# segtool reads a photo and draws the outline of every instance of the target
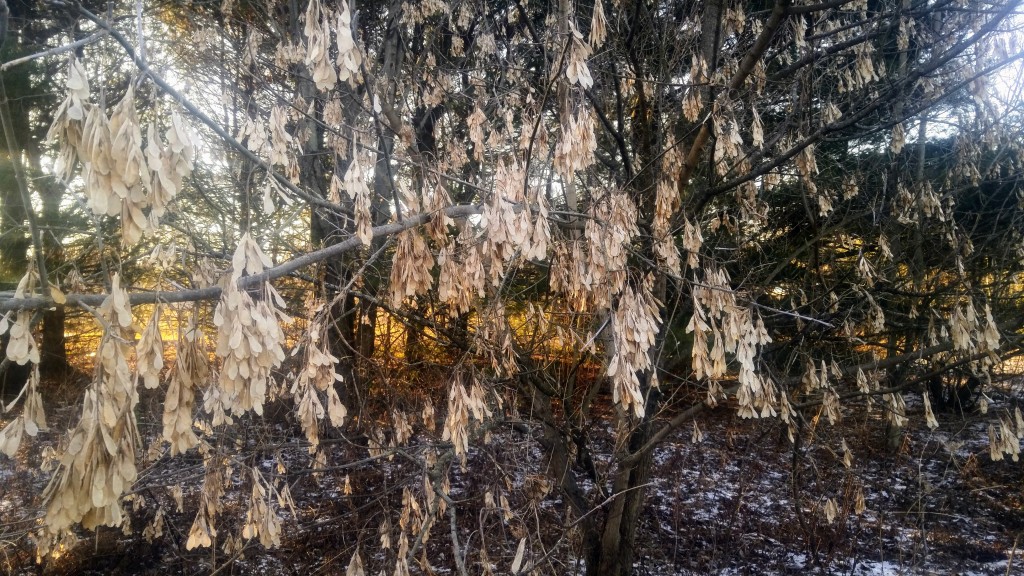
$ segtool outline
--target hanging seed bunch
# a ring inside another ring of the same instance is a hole
[[[108,117],[104,108],[90,102],[89,82],[85,69],[76,58],[70,64],[67,84],[68,95],[58,109],[47,138],[60,146],[54,168],[55,173],[67,183],[74,179],[77,163],[81,163],[87,204],[95,215],[121,217],[123,245],[130,246],[138,242],[144,233],[155,231],[168,205],[181,189],[183,180],[192,172],[195,155],[194,137],[176,110],[170,114],[170,126],[165,134],[166,144],[161,141],[153,124],[147,127],[147,142],[144,150],[141,125],[136,112],[133,82]]]
[[[34,438],[39,432],[48,430],[39,387],[40,377],[39,370],[40,354],[31,329],[32,312],[28,310],[19,310],[14,315],[15,319],[13,323],[9,322],[9,313],[0,318],[0,333],[9,332],[9,340],[6,352],[7,358],[18,365],[31,364],[29,376],[22,393],[25,398],[23,413],[6,425],[0,433],[0,451],[12,458],[20,447],[24,434]],[[38,276],[35,266],[30,263],[29,270],[21,279],[14,293],[14,300],[22,300],[35,295]],[[9,411],[17,401],[3,407],[4,412]]]
[[[653,278],[648,274],[637,291],[629,285],[624,289],[612,316],[612,333],[613,349],[606,374],[612,381],[614,402],[640,419],[645,413],[645,403],[638,374],[649,372],[656,384],[656,375],[652,370],[650,351],[655,343],[661,321],[658,302],[651,293]]]
[[[239,289],[238,282],[244,275],[259,274],[272,265],[255,241],[246,233],[242,237],[232,259],[232,268],[223,287],[222,295],[214,314],[214,324],[218,327],[216,354],[223,362],[216,386],[208,390],[204,403],[208,412],[214,415],[214,425],[232,422],[229,415],[238,416],[250,410],[261,415],[269,391],[273,388],[272,370],[280,366],[285,357],[283,346],[285,336],[280,324],[289,319],[282,311],[285,307],[285,301],[269,282],[263,282],[255,300],[249,292]]]
[[[135,331],[127,292],[121,288],[119,276],[114,275],[110,294],[96,311],[105,331],[96,355],[97,363],[93,380],[85,393],[80,420],[71,432],[63,453],[59,458],[59,467],[43,494],[46,516],[42,536],[55,536],[77,522],[89,530],[99,525],[119,526],[125,518],[118,499],[137,477],[135,460],[136,448],[142,445],[133,411],[138,398],[128,361],[132,348],[131,343]],[[53,539],[42,537],[41,542]]]
[[[196,326],[194,317],[190,325],[179,328],[177,354],[175,362],[168,374],[168,386],[164,405],[163,422],[163,439],[169,443],[172,456],[187,451],[200,443],[193,429],[193,410],[196,387],[205,387],[209,384],[210,372],[204,335]]]
[[[325,408],[319,394],[325,394],[327,401],[327,414],[332,425],[339,427],[343,424],[347,415],[347,409],[342,402],[334,385],[343,381],[342,377],[335,369],[338,359],[330,353],[326,337],[327,331],[326,306],[321,302],[314,307],[313,319],[302,345],[305,355],[305,365],[296,378],[290,391],[294,398],[298,418],[303,431],[310,444],[309,454],[315,453],[319,444],[319,422],[325,417]]]

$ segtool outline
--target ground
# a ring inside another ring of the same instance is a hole
[[[919,394],[907,394],[910,423],[897,450],[889,450],[880,406],[869,413],[854,411],[833,426],[822,419],[804,431],[794,446],[777,420],[742,420],[726,405],[697,416],[704,439],[696,443],[689,427],[659,446],[638,538],[637,575],[702,574],[941,574],[1000,575],[1024,573],[1024,463],[990,459],[986,427],[1000,414],[1009,414],[1024,397],[1024,383],[1010,380],[990,390],[989,414],[948,412],[938,415],[940,425],[934,432],[925,426]],[[174,458],[154,449],[131,493],[132,530],[102,528],[98,532],[78,531],[59,557],[47,557],[37,564],[28,535],[40,518],[39,496],[50,474],[40,470],[45,448],[57,445],[59,434],[53,430],[25,444],[15,459],[0,457],[0,568],[12,574],[341,574],[358,546],[370,574],[393,573],[404,491],[422,495],[423,478],[410,447],[389,457],[369,458],[364,442],[335,433],[324,440],[328,469],[313,474],[300,432],[282,405],[277,411],[219,436],[220,445],[237,447],[239,456],[229,476],[219,525],[221,549],[185,550],[185,542],[196,511],[203,472],[202,458],[195,452]],[[521,538],[528,535],[527,564],[548,553],[536,573],[579,574],[582,568],[575,553],[576,536],[561,537],[565,511],[556,492],[548,490],[541,451],[522,428],[496,426],[489,443],[475,448],[464,471],[452,466],[450,499],[457,505],[456,526],[469,573],[508,573]],[[283,545],[267,551],[253,539],[240,550],[223,551],[224,534],[238,534],[245,517],[251,484],[240,468],[252,464],[280,487],[288,483],[295,507],[282,506]],[[430,566],[412,565],[412,574],[454,574],[449,517],[441,513],[425,546]],[[142,396],[139,427],[149,439],[158,435],[158,399]],[[49,411],[52,429],[65,430],[77,417],[73,400]],[[149,542],[142,535],[160,507],[165,517],[162,535]],[[488,491],[496,503],[505,494],[512,514],[485,503]],[[831,524],[824,511],[830,498],[838,508]],[[183,496],[180,513],[171,489],[180,485]],[[384,521],[392,549],[380,548]],[[843,439],[853,455],[849,467],[844,465]],[[863,493],[864,511],[856,513],[857,492]],[[60,397],[73,398],[65,382]]]

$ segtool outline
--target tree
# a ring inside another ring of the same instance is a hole
[[[3,216],[0,220],[0,274],[5,285],[11,289],[28,268],[28,252],[34,241],[26,233],[29,214],[25,208],[26,200],[36,193],[43,204],[41,214],[31,216],[39,220],[40,237],[35,240],[48,245],[49,267],[55,269],[61,262],[60,239],[64,232],[58,227],[63,187],[43,172],[40,167],[41,147],[55,102],[58,88],[52,83],[54,77],[37,59],[3,71],[4,125],[5,156],[0,169],[0,178],[3,182],[0,204]],[[40,17],[38,7],[19,2],[4,8],[3,47],[5,63],[39,51],[55,33],[52,22]],[[61,307],[43,313],[42,353],[47,369],[61,370],[67,365],[64,350],[64,314]]]
[[[709,406],[729,402],[743,418],[778,418],[797,442],[809,409],[820,406],[830,421],[882,399],[896,439],[907,422],[903,393],[953,367],[966,367],[980,379],[1019,349],[1017,296],[1021,235],[1019,101],[998,102],[992,80],[1022,57],[1012,46],[1017,1],[978,6],[956,1],[698,2],[359,2],[228,3],[175,12],[157,4],[150,13],[112,21],[78,5],[52,4],[110,38],[69,60],[66,99],[54,115],[55,173],[72,186],[81,178],[83,203],[104,225],[91,233],[123,248],[100,255],[113,273],[103,293],[32,293],[50,281],[42,267],[0,309],[11,311],[12,358],[33,361],[29,311],[64,302],[92,310],[104,329],[95,381],[47,495],[48,513],[41,546],[77,521],[88,527],[121,522],[120,495],[136,478],[135,377],[129,367],[132,306],[157,304],[136,348],[138,380],[156,387],[163,364],[158,315],[180,301],[178,359],[170,371],[163,433],[174,454],[200,446],[207,456],[208,482],[188,546],[213,544],[219,452],[192,428],[193,411],[215,430],[262,408],[273,397],[291,397],[315,463],[324,421],[364,436],[370,451],[409,441],[408,408],[380,390],[392,368],[409,374],[424,360],[423,339],[451,384],[412,401],[448,404],[440,431],[425,423],[422,435],[445,445],[418,453],[428,481],[412,498],[457,510],[446,491],[448,469],[498,423],[529,412],[527,429],[546,454],[545,472],[564,503],[566,522],[579,527],[588,574],[630,574],[654,449]],[[282,319],[303,309],[278,291],[285,278],[311,295],[296,378],[285,383],[277,371],[285,359]],[[244,535],[275,545],[281,533],[268,499],[281,489],[252,468],[253,500]],[[191,250],[179,258],[154,258],[190,289],[168,290],[132,269],[141,245],[173,240]],[[207,71],[187,92],[160,65],[185,78],[186,38],[211,48]],[[25,414],[3,431],[7,454],[38,424],[39,398],[30,385]],[[609,460],[597,462],[592,430],[609,413],[595,409],[609,393],[616,440]],[[96,97],[90,90],[100,54],[110,60],[119,98]],[[382,322],[404,324],[406,348],[396,355],[383,345]],[[1011,425],[992,437],[994,458],[1019,452]],[[217,362],[207,367],[199,327],[211,318]],[[694,398],[689,408],[668,410],[665,398]],[[160,29],[167,44],[143,40],[142,28]],[[410,562],[407,527],[395,562]],[[220,250],[221,271],[202,264]],[[212,229],[223,240],[215,247],[201,237]],[[457,569],[466,568],[453,531]]]

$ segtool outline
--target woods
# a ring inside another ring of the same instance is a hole
[[[652,488],[668,482],[655,454],[686,440],[694,452],[727,411],[740,434],[791,453],[792,511],[806,534],[807,514],[841,524],[864,514],[864,481],[848,475],[842,489],[818,498],[802,491],[803,465],[850,471],[855,452],[914,458],[915,434],[960,417],[987,431],[985,461],[1018,460],[1024,423],[1020,408],[1021,284],[1024,245],[1021,2],[944,0],[480,1],[328,0],[98,3],[6,2],[0,112],[6,145],[0,172],[0,308],[5,347],[3,466],[41,471],[46,481],[19,537],[44,566],[92,531],[111,526],[221,568],[255,549],[286,548],[313,479],[337,485],[352,506],[341,517],[362,531],[330,554],[349,573],[528,573],[635,574],[654,551],[638,543],[652,521]],[[802,541],[824,572],[817,536]],[[175,500],[181,528],[163,533]],[[56,405],[72,407],[51,429]],[[368,482],[354,495],[350,475]]]

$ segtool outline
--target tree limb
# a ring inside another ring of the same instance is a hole
[[[33,60],[59,54],[77,49],[86,46],[103,38],[109,33],[105,30],[100,30],[88,36],[72,43],[56,47],[40,52],[12,60],[0,65],[0,73],[7,71],[9,69]]]
[[[325,248],[304,254],[258,274],[246,276],[238,280],[238,287],[243,290],[257,286],[265,282],[286,276],[305,267],[362,247],[360,239],[356,237],[351,237],[343,241]],[[215,299],[220,297],[221,291],[219,287],[170,291],[137,292],[129,294],[130,305],[149,304],[158,302],[173,303]],[[56,303],[48,296],[14,299],[9,292],[0,295],[0,312],[54,307]],[[430,220],[433,214],[427,213],[406,217],[403,222],[386,224],[373,228],[373,237],[382,237],[396,234],[423,224]],[[65,305],[76,306],[99,306],[108,295],[102,294],[67,294]],[[459,205],[444,209],[447,216],[460,217],[480,213],[480,208],[475,205]]]
[[[768,21],[765,25],[750,51],[745,55],[728,86],[729,92],[739,89],[748,76],[752,73],[757,60],[761,58],[767,50],[771,41],[783,22],[790,4],[790,0],[778,0],[775,5]],[[692,144],[679,173],[677,184],[679,198],[684,201],[686,189],[699,161],[704,147],[711,135],[711,120],[709,116],[702,126],[695,140]]]

